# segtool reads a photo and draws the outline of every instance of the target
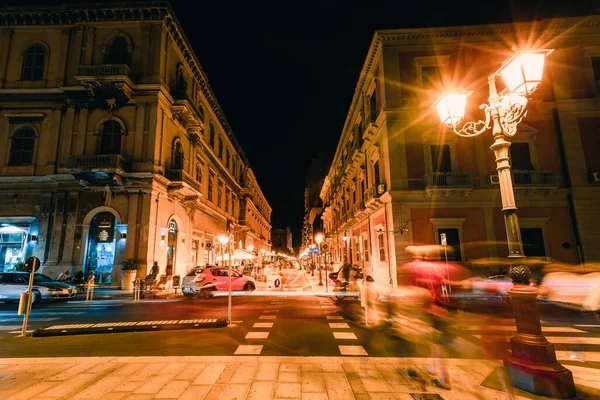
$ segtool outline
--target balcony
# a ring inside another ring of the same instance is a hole
[[[528,194],[538,191],[545,191],[551,193],[558,189],[559,186],[558,177],[556,173],[552,171],[536,171],[533,170],[529,171],[512,171],[513,186],[515,190],[519,190],[524,191]]]
[[[458,193],[464,196],[468,196],[473,189],[472,175],[468,172],[436,172],[425,175],[423,179],[427,196],[428,198],[434,193],[441,193],[446,197],[450,196],[453,193]]]
[[[385,183],[379,183],[371,187],[366,190],[364,196],[364,204],[366,208],[374,210],[383,204],[380,198],[383,195],[387,193],[387,187]]]
[[[78,69],[78,73],[75,77],[85,87],[88,94],[97,104],[97,106],[112,107],[108,100],[114,99],[114,107],[118,108],[126,104],[131,97],[133,84],[131,68],[125,64],[105,64],[103,65],[79,65]]]
[[[70,156],[65,167],[65,169],[75,177],[83,186],[96,185],[104,185],[108,184],[117,185],[122,185],[122,178],[126,173],[129,168],[127,160],[120,155],[116,154],[108,155],[90,155]]]
[[[366,212],[366,208],[364,204],[365,203],[358,201],[360,202],[358,202],[352,206],[352,214],[353,214],[355,218],[359,219],[363,217]]]
[[[188,173],[182,169],[167,170],[165,176],[170,182],[168,186],[168,191],[172,193],[176,193],[188,200],[196,200],[201,194],[201,186],[199,182]]]

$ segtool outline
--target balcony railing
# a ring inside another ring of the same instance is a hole
[[[364,202],[366,203],[377,196],[377,190],[375,186],[369,188],[365,191],[364,198]]]
[[[355,215],[359,213],[360,212],[365,210],[365,207],[363,202],[358,202],[352,206],[352,213]]]
[[[513,183],[514,187],[535,187],[558,188],[558,179],[556,173],[551,171],[512,171]]]
[[[471,173],[465,172],[436,172],[429,174],[425,175],[424,179],[426,188],[473,188],[473,185]]]
[[[110,155],[92,155],[70,156],[68,160],[66,168],[76,170],[98,170],[109,169],[113,170],[120,169],[127,170],[127,161],[121,156],[117,154],[112,154]]]
[[[188,173],[182,169],[167,170],[165,175],[167,179],[171,181],[173,184],[184,183],[198,191],[200,191],[200,183],[195,179]]]
[[[126,64],[105,64],[103,65],[79,65],[78,72],[78,76],[94,76],[98,77],[117,76],[131,76],[131,68]]]

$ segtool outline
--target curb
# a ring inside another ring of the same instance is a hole
[[[37,329],[31,333],[31,337],[68,336],[72,335],[95,334],[120,333],[150,331],[174,330],[197,329],[223,328],[227,326],[227,322],[222,319],[197,319],[199,320],[173,321],[150,321],[128,322],[103,323],[89,324],[60,325]]]

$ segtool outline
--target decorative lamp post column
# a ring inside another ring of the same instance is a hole
[[[474,137],[490,129],[495,142],[491,147],[494,153],[498,173],[508,246],[508,257],[514,261],[508,271],[515,285],[509,292],[512,302],[517,329],[517,333],[510,339],[512,352],[504,361],[504,366],[510,377],[513,386],[539,395],[565,399],[576,395],[572,373],[557,361],[554,346],[542,335],[536,288],[529,286],[530,272],[528,267],[522,264],[525,258],[523,249],[512,182],[509,149],[511,143],[504,139],[515,136],[518,125],[526,116],[528,99],[541,83],[545,58],[554,50],[536,50],[534,51],[518,51],[502,65],[500,69],[488,77],[489,91],[489,104],[482,104],[479,108],[485,111],[485,119],[474,122],[466,122],[459,130],[458,125],[464,116],[469,92],[464,91],[447,93],[441,96],[434,105],[443,123],[450,128],[458,135],[464,137]],[[501,94],[497,94],[496,78],[501,75],[506,84],[506,90]]]
[[[323,235],[318,233],[315,237],[315,241],[316,241],[318,246],[319,252],[317,255],[318,269],[319,280],[318,284],[319,286],[323,286],[322,275],[322,251],[321,244],[323,240]]]

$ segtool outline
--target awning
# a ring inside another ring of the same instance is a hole
[[[256,258],[257,256],[252,253],[242,249],[235,249],[232,258],[235,260],[250,260]],[[221,256],[217,256],[217,260],[222,260],[220,259],[229,260],[229,255],[227,252],[222,259]]]

